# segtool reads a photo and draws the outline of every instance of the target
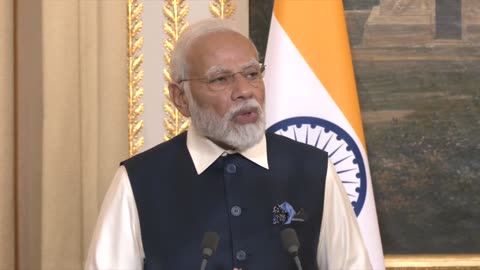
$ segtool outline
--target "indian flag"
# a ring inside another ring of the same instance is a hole
[[[266,112],[268,129],[277,133],[305,143],[313,145],[328,152],[343,183],[354,209],[374,269],[384,269],[384,262],[365,143],[358,99],[352,64],[342,0],[275,0],[265,61],[267,67],[265,77],[266,89]]]

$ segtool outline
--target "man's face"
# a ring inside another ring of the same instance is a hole
[[[252,81],[248,75],[250,71],[258,69],[258,63],[255,49],[248,39],[235,32],[219,32],[206,35],[196,40],[187,55],[187,59],[190,64],[187,74],[187,78],[207,78],[211,79],[221,76],[236,73],[230,83],[224,85],[221,90],[216,89],[207,83],[210,80],[191,80],[187,82],[190,92],[187,96],[189,110],[192,117],[192,122],[205,136],[209,137],[215,142],[225,148],[247,148],[259,141],[263,135],[265,122],[263,113],[264,95],[264,84],[260,74],[260,79]],[[240,141],[238,145],[233,141]]]

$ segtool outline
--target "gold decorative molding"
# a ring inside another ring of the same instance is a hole
[[[427,254],[425,255],[385,255],[385,265],[387,270],[411,270],[416,269],[427,270],[431,270],[470,269],[480,269],[480,254],[437,254],[433,255]]]
[[[210,11],[213,17],[219,18],[222,19],[230,18],[234,14],[236,7],[236,5],[234,1],[228,0],[212,0],[209,6],[210,10]]]
[[[143,27],[143,22],[141,18],[141,15],[143,11],[143,3],[139,0],[128,0],[128,85],[129,90],[128,95],[128,126],[129,132],[128,136],[129,144],[129,155],[132,156],[136,154],[142,147],[144,143],[144,138],[140,134],[141,131],[144,125],[144,120],[140,119],[140,117],[144,111],[144,105],[142,101],[142,97],[144,93],[144,89],[141,84],[144,74],[142,67],[144,56],[141,50],[143,47],[144,38],[141,34]]]
[[[163,71],[163,73],[166,83],[164,90],[164,94],[167,100],[164,104],[164,109],[167,116],[164,122],[166,133],[163,139],[166,141],[188,129],[190,121],[179,112],[170,100],[168,86],[171,81],[171,77],[169,69],[171,62],[171,53],[181,33],[188,27],[188,23],[185,21],[185,17],[188,15],[189,7],[184,0],[165,0],[166,3],[163,8],[163,12],[166,20],[164,24],[164,29],[167,36],[164,41],[165,52],[164,56],[166,67]]]

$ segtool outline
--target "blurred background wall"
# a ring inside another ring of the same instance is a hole
[[[2,152],[0,165],[0,269],[81,269],[101,202],[119,161],[129,157],[128,80],[128,0],[89,0],[5,0],[0,2],[0,146]],[[361,105],[383,245],[386,254],[480,254],[480,209],[480,158],[480,49],[480,3],[475,0],[344,0],[345,11]],[[167,117],[163,108],[167,101],[164,95],[164,7],[173,1],[145,0],[142,14],[144,45],[142,49],[145,58],[143,62],[144,112],[139,118],[145,122],[140,134],[145,140],[140,152],[164,140],[166,130],[163,122]],[[236,9],[232,16],[241,30],[250,35],[264,56],[272,7],[272,0],[262,1],[235,1]],[[183,1],[190,7],[186,22],[214,16],[209,7],[214,1],[192,1]]]

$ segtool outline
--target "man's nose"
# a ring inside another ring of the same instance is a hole
[[[237,73],[233,74],[232,94],[232,98],[235,99],[241,98],[246,99],[252,98],[253,94],[254,87],[243,74],[239,72],[240,73]]]

